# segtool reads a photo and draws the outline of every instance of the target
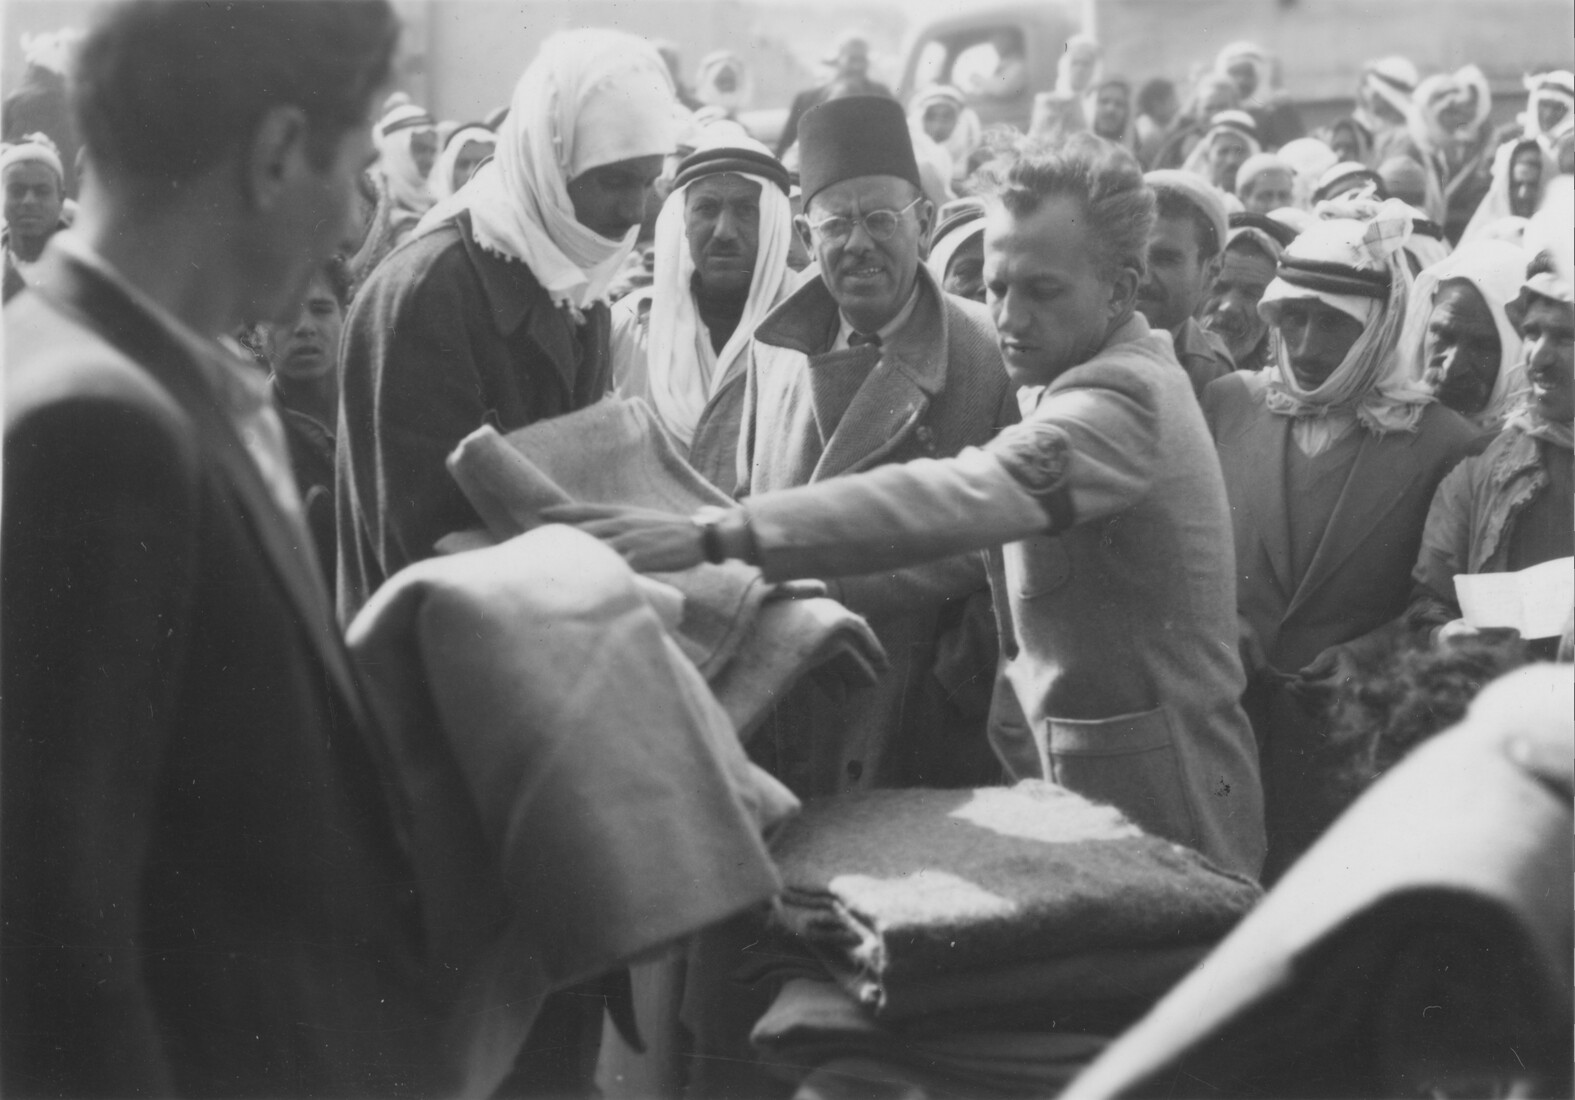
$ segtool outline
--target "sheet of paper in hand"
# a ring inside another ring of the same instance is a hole
[[[1455,576],[1456,595],[1466,622],[1474,628],[1514,628],[1526,639],[1556,637],[1564,631],[1575,605],[1575,558],[1566,557],[1541,563],[1516,572],[1465,574]]]

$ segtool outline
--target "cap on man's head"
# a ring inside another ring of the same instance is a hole
[[[700,178],[728,173],[761,177],[776,185],[786,196],[790,190],[789,173],[783,164],[756,142],[753,146],[731,145],[702,148],[690,154],[680,162],[673,184],[675,191]]]
[[[0,146],[0,173],[15,164],[28,163],[39,163],[51,169],[58,180],[63,179],[62,163],[55,142],[44,132],[34,132],[26,135],[17,143]]]
[[[852,96],[830,100],[804,113],[799,129],[801,186],[806,207],[821,190],[845,180],[868,176],[893,176],[909,181],[918,191],[923,189],[912,141],[902,106],[886,96]]]
[[[1175,169],[1162,169],[1146,173],[1143,180],[1159,195],[1173,195],[1183,199],[1200,212],[1214,230],[1214,253],[1223,248],[1227,240],[1227,212],[1222,193],[1207,180],[1192,172]]]

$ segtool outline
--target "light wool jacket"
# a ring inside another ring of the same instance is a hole
[[[988,312],[980,305],[944,294],[921,266],[914,312],[879,350],[868,347],[832,350],[840,324],[837,305],[821,278],[806,282],[761,323],[752,344],[739,425],[738,496],[843,478],[859,471],[921,457],[946,457],[986,442],[1019,417]],[[958,714],[934,670],[940,636],[972,593],[984,599],[988,580],[981,555],[966,554],[915,566],[841,571],[851,575],[830,584],[832,594],[868,619],[893,665],[879,684],[845,699],[813,698],[813,690],[798,692],[779,708],[767,735],[777,742],[776,760],[768,760],[800,795],[826,794],[852,786],[957,785],[970,780],[959,760],[983,746],[984,713]]]
[[[1263,808],[1254,737],[1239,702],[1245,682],[1236,647],[1235,570],[1229,509],[1211,437],[1168,339],[1134,315],[1090,361],[1065,372],[1046,388],[1021,424],[949,460],[921,459],[818,485],[754,498],[745,502],[761,563],[769,577],[838,574],[903,565],[1004,543],[994,575],[997,602],[1016,637],[1003,639],[1012,683],[1028,721],[1033,744],[997,746],[1010,759],[1038,758],[1040,773],[1090,797],[1114,803],[1152,832],[1198,848],[1227,868],[1256,875],[1264,856]]]

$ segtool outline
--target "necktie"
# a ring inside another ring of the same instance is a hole
[[[849,334],[848,343],[850,348],[868,345],[877,349],[881,347],[882,342],[879,334],[863,334],[855,331]]]

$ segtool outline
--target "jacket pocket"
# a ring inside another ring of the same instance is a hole
[[[1061,539],[1055,536],[1034,535],[1006,548],[1004,554],[1007,579],[1013,590],[1021,597],[1027,599],[1045,595],[1061,587],[1070,579],[1072,570],[1070,558]]]
[[[1164,707],[1097,720],[1046,718],[1044,753],[1048,778],[1092,800],[1113,804],[1147,832],[1189,846],[1197,845],[1197,828],[1180,759]]]

